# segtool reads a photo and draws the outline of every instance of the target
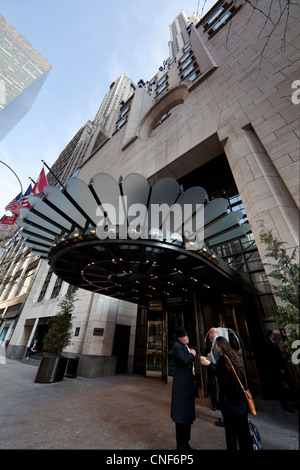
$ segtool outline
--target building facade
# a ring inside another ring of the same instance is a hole
[[[51,65],[21,34],[0,14],[0,141],[15,126],[30,109],[51,69]]]
[[[62,231],[44,246],[41,268],[10,343],[10,355],[20,357],[41,319],[54,313],[50,298],[42,306],[37,300],[49,268],[64,282],[79,286],[80,299],[76,311],[73,343],[65,352],[80,355],[80,375],[93,376],[126,370],[166,378],[172,374],[171,350],[175,327],[184,323],[191,333],[191,342],[203,353],[207,330],[214,325],[235,330],[242,342],[250,376],[259,388],[263,388],[264,366],[261,360],[267,329],[274,326],[270,320],[275,304],[262,262],[266,250],[259,237],[262,224],[291,249],[299,247],[299,169],[298,108],[292,101],[292,84],[300,76],[296,58],[299,54],[298,11],[295,5],[290,6],[288,24],[278,5],[272,3],[270,13],[272,22],[260,11],[243,1],[228,3],[221,0],[202,18],[189,17],[182,11],[171,25],[170,54],[154,77],[145,83],[140,81],[134,93],[120,108],[113,134],[92,147],[81,163],[77,182],[66,188],[60,209]],[[214,201],[221,198],[227,202],[224,216],[238,211],[240,219],[236,226],[221,230],[218,236],[207,236],[208,248],[187,253],[173,240],[130,240],[119,237],[100,241],[94,234],[97,225],[96,208],[103,199],[111,200],[113,191],[120,191],[135,201],[159,194],[163,203],[172,192],[183,195],[196,186],[205,189],[205,207],[213,207]],[[49,193],[40,208],[46,210],[49,202],[59,201]],[[54,207],[53,220],[57,220],[58,211]],[[32,216],[27,212],[24,219],[30,222]],[[33,251],[38,250],[33,234]],[[79,203],[86,197],[90,204]],[[80,210],[81,220],[75,209]],[[268,9],[265,1],[260,3]]]
[[[18,230],[13,226],[11,235],[1,241],[2,248],[0,262],[1,269],[0,286],[0,345],[4,353],[11,356],[20,358],[24,353],[24,343],[30,343],[33,335],[42,345],[42,338],[48,327],[48,319],[59,310],[58,304],[67,291],[68,286],[50,270],[45,261],[39,259],[39,253],[35,254],[31,251],[31,247],[26,245]],[[80,129],[61,153],[47,173],[48,184],[61,189],[66,181],[77,176],[82,162],[93,149],[95,145],[99,145],[99,136],[103,135],[106,140],[109,129],[106,125],[108,121],[110,126],[114,128],[119,114],[120,102],[131,96],[135,86],[123,73],[111,86],[93,121],[89,121]],[[82,290],[80,297],[79,315],[85,315],[92,301]],[[8,346],[19,320],[20,322],[14,335],[18,335],[18,329],[21,325],[22,336],[20,340],[22,344],[21,353],[17,347]],[[79,341],[77,351],[81,350],[83,346],[79,337],[75,339]],[[128,309],[124,308],[120,315],[126,317]],[[125,322],[131,324],[131,312]],[[87,354],[93,354],[93,347],[87,349]],[[29,319],[25,320],[27,311],[30,311]],[[115,363],[109,371],[114,370]],[[26,237],[26,231],[22,235]],[[35,278],[35,284],[31,285]]]

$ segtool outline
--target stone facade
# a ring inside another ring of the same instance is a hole
[[[262,259],[265,253],[259,239],[261,221],[292,249],[299,246],[299,107],[291,101],[293,82],[299,78],[299,58],[298,10],[296,5],[290,5],[288,28],[284,16],[275,27],[261,13],[242,1],[235,3],[228,21],[223,21],[222,16],[228,9],[228,3],[220,1],[200,22],[194,18],[190,23],[182,12],[176,20],[178,24],[185,24],[182,46],[178,50],[172,46],[174,53],[154,77],[146,83],[141,83],[131,98],[122,106],[114,134],[102,142],[82,161],[79,177],[87,183],[98,173],[110,173],[117,181],[131,173],[141,173],[153,183],[166,176],[179,179],[225,152],[228,162],[254,234]],[[106,375],[114,372],[116,366],[113,351],[116,325],[130,326],[130,336],[128,370],[132,370],[134,351],[137,307],[127,302],[79,290],[73,321],[74,333],[72,344],[66,350],[67,355],[81,355],[80,374],[88,376]],[[64,282],[58,298],[50,299],[55,279],[51,279],[43,302],[36,302],[49,268],[46,261],[41,261],[38,273],[11,342],[11,357],[21,357],[42,318],[48,318],[57,312],[59,302],[68,288]],[[213,15],[224,7],[223,13],[219,15],[220,27],[211,29]],[[273,1],[271,15],[278,20],[278,4]],[[267,10],[267,1],[259,3]]]
[[[208,15],[195,25],[190,26],[190,43],[201,73],[192,84],[188,79],[181,80],[178,65],[183,52],[176,53],[176,63],[170,68],[166,67],[156,76],[156,84],[167,72],[169,85],[167,93],[159,100],[147,93],[146,87],[138,89],[134,96],[127,124],[89,158],[82,166],[79,177],[87,182],[98,172],[108,172],[117,179],[132,172],[140,173],[155,180],[165,176],[179,178],[210,160],[224,151],[226,155],[262,256],[265,252],[259,241],[260,221],[278,237],[294,248],[299,245],[299,107],[291,102],[292,84],[299,76],[299,64],[296,60],[299,54],[298,10],[296,5],[291,6],[287,31],[284,16],[274,31],[272,26],[259,11],[254,11],[249,5],[240,2],[241,7],[231,20],[212,37],[203,29]],[[160,126],[154,127],[159,118],[169,110],[171,114]],[[279,11],[271,10],[272,18],[278,18]],[[270,35],[266,48],[266,36]]]

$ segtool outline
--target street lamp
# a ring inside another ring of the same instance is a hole
[[[23,188],[21,182],[19,178],[12,168],[4,162],[2,161],[0,161],[0,163],[4,164],[4,165],[12,171],[18,180],[21,188],[21,193],[23,196]]]

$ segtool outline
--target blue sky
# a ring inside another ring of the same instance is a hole
[[[149,2],[142,0],[117,0],[113,1],[93,0],[1,0],[0,13],[52,64],[52,68],[32,108],[18,124],[0,143],[0,158],[18,174],[25,192],[30,182],[29,176],[36,180],[42,168],[41,158],[50,166],[80,128],[89,120],[93,119],[112,81],[124,73],[136,83],[142,78],[145,81],[151,79],[168,56],[169,25],[183,8],[188,17],[198,11],[199,15],[209,10],[216,0],[153,0]],[[5,165],[0,164],[0,218],[5,212],[4,207],[20,192],[20,186],[16,177]]]

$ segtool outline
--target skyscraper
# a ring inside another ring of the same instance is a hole
[[[120,112],[120,106],[124,103],[133,95],[136,88],[135,84],[124,73],[117,79],[111,83],[109,91],[106,94],[97,112],[93,122],[93,126],[91,144],[89,151],[95,150],[98,146],[102,144],[106,139],[111,137],[115,129],[116,120],[119,118]]]
[[[19,122],[30,109],[38,94],[52,66],[1,14],[0,17],[0,140]]]
[[[126,102],[129,98],[135,91],[135,86],[131,80],[123,73],[119,78],[110,85],[110,88],[103,100],[95,117],[94,122],[98,124],[99,123],[103,126],[107,126],[108,121],[110,122],[109,116],[113,110],[118,109],[121,101]]]

